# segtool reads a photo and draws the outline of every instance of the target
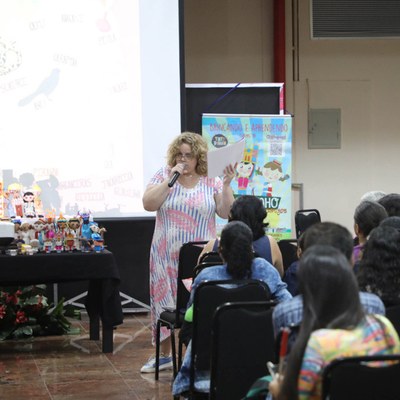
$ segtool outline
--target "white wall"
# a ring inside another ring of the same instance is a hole
[[[310,40],[309,1],[300,1],[299,16],[299,82],[288,82],[287,88],[290,100],[287,106],[295,114],[294,155],[295,159],[293,172],[294,181],[304,183],[305,207],[318,208],[324,220],[329,220],[341,223],[352,229],[352,216],[362,194],[370,190],[382,190],[388,192],[400,192],[396,163],[400,142],[400,80],[398,76],[400,71],[400,39]],[[308,121],[308,108],[340,108],[342,116],[341,120],[342,142],[341,149],[321,150],[309,150],[307,145]],[[291,71],[286,74],[291,78]]]
[[[286,66],[286,81],[287,110],[294,114],[293,167],[293,182],[304,184],[304,208],[319,208],[323,220],[339,222],[352,230],[352,216],[362,194],[370,190],[383,190],[387,192],[400,192],[396,161],[400,146],[400,39],[311,40],[309,1],[298,0],[299,18],[298,56],[299,79],[293,83],[292,34],[292,0],[286,0]],[[228,0],[222,1],[202,0],[201,5],[195,0],[186,0],[185,5],[186,76],[187,83],[212,82],[271,82],[273,78],[273,0]],[[308,150],[308,108],[341,108],[341,149]]]
[[[271,51],[273,43],[273,28],[272,23],[265,22],[271,17],[272,9],[272,1],[258,0],[185,0],[185,33],[186,79],[187,83],[221,83],[244,82],[271,82],[271,77],[273,73],[273,60],[271,56]]]

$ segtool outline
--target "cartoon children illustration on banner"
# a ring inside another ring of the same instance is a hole
[[[284,175],[282,171],[282,163],[274,158],[274,160],[266,163],[263,167],[256,170],[256,174],[264,177],[265,181],[263,184],[262,196],[272,197],[273,191],[273,183],[278,181],[282,182],[290,178],[288,174]]]
[[[292,237],[291,232],[291,158],[292,120],[291,116],[230,115],[204,114],[202,124],[202,134],[209,143],[209,149],[231,144],[245,138],[245,148],[242,161],[237,164],[236,170],[237,174],[232,186],[235,196],[248,194],[257,196],[262,200],[268,213],[267,222],[269,223],[267,233],[273,235],[278,240]],[[217,219],[217,225],[222,224]]]
[[[237,174],[237,178],[236,176],[238,187],[237,192],[241,195],[247,194],[248,192],[247,190],[252,176],[255,171],[256,162],[258,150],[258,146],[256,144],[253,149],[249,148],[245,148],[243,160],[239,162],[236,168]]]

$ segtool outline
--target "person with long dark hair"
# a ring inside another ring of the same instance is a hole
[[[202,270],[193,281],[190,297],[188,304],[188,310],[192,306],[195,292],[200,283],[207,281],[224,280],[233,279],[237,280],[256,279],[263,281],[267,284],[270,290],[272,298],[279,302],[291,299],[291,295],[286,288],[286,284],[282,281],[278,272],[273,266],[264,259],[259,257],[255,257],[253,247],[253,235],[251,230],[244,222],[238,221],[233,221],[224,226],[219,243],[219,253],[225,264],[208,267]],[[191,345],[189,344],[181,368],[174,382],[173,389],[173,395],[176,396],[181,394],[188,390],[189,386],[189,376],[191,353]],[[204,380],[199,389],[205,392],[209,391],[209,380]]]
[[[400,231],[392,226],[384,224],[385,219],[378,228],[373,229],[365,246],[363,254],[357,274],[357,278],[360,289],[375,294],[380,297],[386,307],[393,305],[400,304]]]
[[[373,201],[363,201],[355,208],[354,219],[354,231],[357,237],[358,244],[355,245],[353,251],[353,259],[354,263],[358,263],[361,258],[363,249],[367,241],[369,235],[373,228],[377,227],[381,222],[383,220],[388,217],[388,215],[385,209],[382,205],[377,202]]]
[[[276,376],[269,386],[270,391],[274,398],[279,400],[304,399],[321,399],[321,375],[323,368],[333,360],[340,357],[399,353],[400,349],[399,337],[389,320],[380,315],[366,315],[361,304],[356,279],[345,256],[332,246],[316,245],[306,250],[301,258],[298,271],[299,289],[303,297],[304,308],[302,321],[297,339],[288,357],[283,377]]]
[[[257,279],[264,280],[268,285],[271,291],[272,297],[279,301],[290,299],[292,297],[286,289],[286,284],[282,282],[278,271],[268,262],[264,258],[256,257],[253,247],[253,233],[247,224],[241,221],[231,221],[224,227],[222,231],[218,249],[219,253],[225,264],[206,268],[200,272],[193,282],[191,296],[192,300],[196,288],[202,281],[209,280],[240,279]]]
[[[260,257],[265,259],[274,266],[282,277],[284,272],[282,255],[276,240],[271,236],[266,234],[265,229],[269,224],[265,221],[267,217],[267,212],[261,199],[255,196],[249,195],[244,195],[237,197],[233,203],[229,214],[228,221],[241,221],[248,225],[252,231],[253,237],[253,247],[257,257]],[[207,243],[199,258],[205,253],[212,251],[218,251],[219,239],[214,239]]]

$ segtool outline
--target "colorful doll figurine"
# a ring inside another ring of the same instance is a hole
[[[55,229],[54,222],[54,218],[53,214],[48,214],[46,219],[45,222],[46,222],[44,230],[44,243],[43,248],[46,254],[47,253],[51,253],[54,249]]]
[[[79,211],[78,214],[81,219],[82,223],[81,224],[81,235],[80,239],[81,245],[81,249],[83,252],[87,252],[91,251],[92,237],[91,238],[92,232],[90,228],[90,224],[92,221],[91,213],[90,211],[82,210],[84,211]]]
[[[35,197],[33,192],[29,191],[28,191],[23,194],[23,213],[25,218],[32,218],[36,217],[35,204]]]
[[[107,230],[103,227],[100,228],[96,222],[91,222],[89,225],[92,234],[95,233],[99,233],[104,240],[104,234],[106,231]],[[93,239],[93,234],[92,237]]]
[[[31,231],[32,227],[29,223],[25,222],[21,224],[20,229],[21,234],[21,238],[26,245],[30,245],[31,237]]]
[[[21,238],[21,233],[20,228],[22,223],[20,219],[15,218],[15,219],[12,220],[14,224],[14,238],[16,242],[21,241],[22,237]]]
[[[78,215],[82,218],[81,234],[84,239],[89,240],[91,239],[91,235],[92,233],[89,226],[91,221],[91,212],[89,211],[83,210],[85,211],[81,212],[79,210]]]
[[[64,237],[62,233],[61,232],[57,232],[55,236],[54,243],[54,248],[57,253],[61,253],[64,249]]]
[[[75,251],[75,237],[73,233],[72,232],[68,232],[65,237],[65,249],[70,252],[72,252],[74,249]]]
[[[16,244],[18,253],[20,253],[21,245],[24,243],[21,235],[22,231],[20,230],[21,224],[21,220],[16,218],[17,219],[13,219],[14,227],[14,233],[15,231],[14,238],[14,243]]]
[[[5,216],[7,216],[10,218],[14,218],[16,215],[13,204],[12,203],[12,194],[8,191],[4,191],[3,196]]]
[[[49,238],[46,237],[44,241],[43,247],[43,251],[46,253],[51,253],[53,250],[53,240]]]
[[[46,226],[46,222],[42,219],[38,219],[33,223],[34,235],[35,239],[39,240],[38,241],[38,249],[39,251],[43,250],[44,240],[44,233]]]
[[[57,233],[59,233],[64,237],[65,237],[67,228],[67,220],[60,212],[60,215],[56,223],[57,229]]]
[[[52,217],[48,217],[46,220],[46,225],[44,231],[44,235],[46,239],[50,239],[52,242],[55,236],[55,231],[54,220]]]
[[[23,201],[21,195],[21,185],[18,183],[13,183],[7,186],[7,194],[10,204],[9,213],[9,217],[23,217]]]
[[[104,250],[104,244],[103,246],[104,241],[102,237],[99,233],[94,233],[92,234],[93,244],[93,248],[95,252],[100,252]]]
[[[80,234],[81,222],[79,218],[75,217],[69,219],[68,223],[69,233],[73,235],[74,239],[75,242],[74,247],[76,250],[80,250]]]
[[[92,243],[93,243],[94,239],[96,236],[96,238],[100,236],[104,244],[104,232],[106,231],[105,228],[100,228],[96,222],[90,222],[89,227],[90,227]],[[94,245],[94,244],[92,244],[92,248],[96,247]],[[104,245],[103,246],[104,248]]]

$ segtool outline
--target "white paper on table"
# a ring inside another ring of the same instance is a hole
[[[234,165],[236,163],[240,162],[243,158],[244,151],[245,147],[245,142],[244,138],[239,141],[230,145],[213,150],[207,152],[208,170],[208,177],[213,178],[218,176],[222,176],[225,168],[230,164]]]

